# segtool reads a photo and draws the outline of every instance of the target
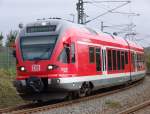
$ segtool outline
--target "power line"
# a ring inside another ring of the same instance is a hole
[[[133,13],[123,12],[113,12],[113,11],[110,13],[114,13],[123,14],[135,16],[139,16],[141,15],[137,13]]]
[[[107,0],[109,1],[105,0],[107,1],[99,1],[91,0],[95,2],[93,3],[102,3],[106,2],[113,3],[111,2],[115,3],[114,2],[116,3],[119,2],[117,3],[121,2],[119,3],[126,2],[132,2],[130,1],[113,1]],[[88,1],[84,1],[87,2],[92,3],[94,2]]]
[[[126,1],[126,3],[120,5],[114,8],[103,13],[92,19],[85,22],[86,23],[88,23],[97,19],[100,17],[105,15],[111,12],[124,6],[130,3],[130,1]],[[123,0],[123,2],[124,2],[124,1]]]

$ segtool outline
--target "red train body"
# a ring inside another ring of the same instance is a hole
[[[125,40],[116,36],[112,36],[108,34],[99,33],[91,29],[84,26],[75,24],[65,21],[57,19],[52,19],[48,21],[43,21],[31,23],[27,25],[21,31],[16,40],[16,48],[17,70],[17,75],[15,85],[17,89],[20,94],[27,94],[29,95],[35,93],[41,94],[46,93],[50,93],[51,90],[62,91],[80,91],[81,95],[88,91],[106,87],[111,86],[122,84],[131,81],[139,80],[145,76],[144,51],[142,47],[130,41]]]

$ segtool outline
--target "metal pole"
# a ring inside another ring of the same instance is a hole
[[[84,24],[84,18],[83,20],[84,16],[84,11],[83,4],[84,4],[83,0],[78,0],[77,7],[78,20],[78,24]]]
[[[103,20],[101,23],[101,30],[103,33],[104,25]]]

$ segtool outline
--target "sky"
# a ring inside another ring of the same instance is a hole
[[[0,32],[2,32],[5,36],[12,30],[16,30],[20,29],[18,27],[19,23],[23,23],[24,25],[30,22],[36,21],[38,19],[53,17],[60,17],[68,20],[72,20],[73,17],[69,14],[74,14],[77,19],[76,3],[79,1],[77,0],[0,0]],[[101,28],[101,21],[103,21],[105,26],[120,25],[124,25],[132,23],[137,26],[132,30],[136,33],[136,36],[134,36],[134,39],[129,38],[141,44],[142,46],[147,47],[145,46],[150,46],[150,31],[149,33],[150,27],[150,0],[131,0],[131,3],[125,6],[114,11],[115,12],[121,12],[132,13],[141,14],[138,16],[116,13],[109,13],[99,18],[94,21],[92,21],[86,25],[100,30]],[[107,11],[116,7],[122,3],[116,3],[111,2],[103,3],[95,3],[92,1],[103,1],[101,0],[83,0],[85,1],[89,1],[93,3],[88,3],[84,4],[84,8],[87,15],[88,15],[87,20],[91,19]],[[103,32],[107,32],[111,33],[115,32],[119,32],[122,33],[117,35],[124,37],[124,30],[122,32],[122,29],[127,29],[127,26],[124,26],[120,27],[105,27]]]

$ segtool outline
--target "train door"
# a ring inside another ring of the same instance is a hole
[[[102,70],[103,74],[106,74],[106,49],[104,47],[102,50]]]

